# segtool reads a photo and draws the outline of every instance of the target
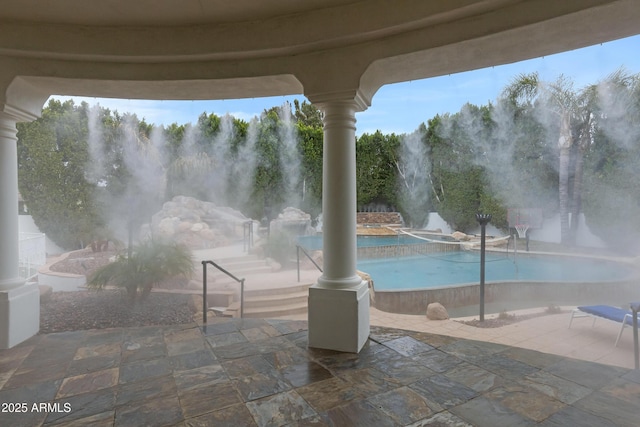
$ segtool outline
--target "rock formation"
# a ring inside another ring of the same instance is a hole
[[[312,226],[311,216],[303,211],[299,209],[291,207],[286,207],[278,216],[278,217],[270,222],[270,233],[279,232],[295,236],[314,234],[315,230]]]
[[[185,196],[176,196],[170,201],[165,203],[160,211],[153,215],[151,223],[142,230],[160,238],[167,238],[187,246],[192,249],[199,249],[223,246],[242,239],[245,231],[245,227],[251,226],[256,233],[259,223],[246,217],[240,212],[229,207],[220,207],[211,202],[207,202]]]

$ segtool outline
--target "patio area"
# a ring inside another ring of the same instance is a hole
[[[370,338],[359,355],[307,348],[307,321],[215,318],[205,328],[195,323],[181,325],[70,332],[36,336],[12,349],[0,351],[0,425],[23,426],[57,425],[72,426],[266,426],[287,425],[382,426],[387,425],[496,426],[532,425],[555,426],[637,426],[640,401],[640,371],[523,348],[517,336],[546,352],[541,332],[538,337],[525,334],[543,319],[550,323],[561,323],[566,330],[568,317],[556,314],[492,330],[475,328],[453,321],[421,322],[451,329],[446,335],[372,325]],[[614,336],[588,322],[568,329],[573,336],[605,334],[609,350],[625,352],[632,365],[631,332],[624,336],[619,349],[613,350]],[[395,317],[395,321],[415,329],[408,319]],[[386,314],[373,311],[373,325]]]

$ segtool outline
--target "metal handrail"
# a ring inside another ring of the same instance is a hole
[[[245,280],[244,278],[240,279],[222,267],[217,264],[213,261],[209,260],[202,260],[203,272],[203,324],[207,324],[207,313],[208,309],[207,304],[207,264],[210,264],[236,281],[240,283],[241,287],[240,298],[240,316],[242,319],[244,312],[244,288]]]
[[[243,224],[243,250],[248,251],[251,249],[254,243],[253,221],[245,221]]]
[[[321,272],[323,272],[322,268],[314,261],[312,257],[308,254],[304,248],[298,245],[296,245],[297,265],[297,279],[299,283],[300,281],[300,259],[299,252],[301,249],[305,256],[316,266],[316,268]]]

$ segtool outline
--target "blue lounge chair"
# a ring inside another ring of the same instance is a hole
[[[615,343],[616,348],[623,331],[626,326],[632,326],[632,314],[631,310],[628,310],[617,307],[605,305],[594,305],[592,306],[580,306],[572,311],[569,326],[570,329],[574,317],[593,317],[593,322],[592,327],[594,326],[597,318],[598,317],[604,318],[616,322],[621,323],[621,328]]]

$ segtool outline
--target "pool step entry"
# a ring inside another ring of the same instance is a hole
[[[281,286],[275,285],[258,289],[251,289],[253,283],[260,283],[256,276],[272,274],[271,266],[264,260],[255,255],[243,255],[219,259],[220,266],[239,278],[246,278],[244,297],[244,317],[261,318],[270,318],[291,315],[307,314],[308,290],[312,283]],[[240,317],[240,308],[238,285],[233,279],[218,270],[211,268],[208,273],[209,294],[217,292],[229,292],[235,294],[235,298],[223,302],[216,300],[214,311],[220,316],[231,317]],[[291,272],[292,278],[295,277],[295,272]]]

